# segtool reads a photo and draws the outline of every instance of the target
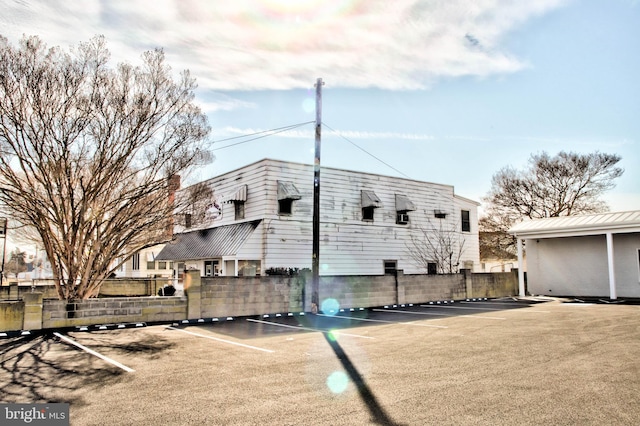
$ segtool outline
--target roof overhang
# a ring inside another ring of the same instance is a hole
[[[628,212],[617,212],[594,215],[574,216],[570,216],[532,220],[522,222],[509,229],[508,233],[522,239],[530,239],[553,238],[597,235],[631,233],[640,233],[640,211],[632,211]]]

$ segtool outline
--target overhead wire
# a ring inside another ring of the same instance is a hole
[[[273,129],[261,131],[243,135],[213,141],[214,144],[227,141],[259,135],[262,135],[256,137],[216,148],[212,148],[211,151],[215,151],[224,149],[246,143],[287,131],[309,124],[314,123],[314,121],[305,122],[296,124]]]
[[[368,151],[355,143],[328,125],[324,122],[321,123],[340,137],[373,158],[383,164],[400,174],[407,178],[412,179],[408,175],[397,169]]]
[[[295,129],[316,122],[314,121],[309,121],[300,123],[262,131],[227,138],[213,141],[214,144],[248,137],[255,136],[255,137],[238,142],[226,145],[222,147],[212,148],[211,151],[215,151],[224,149],[239,145]],[[371,153],[340,133],[324,122],[321,123],[338,136],[351,144],[371,157],[398,173],[407,178],[411,178],[408,175]]]

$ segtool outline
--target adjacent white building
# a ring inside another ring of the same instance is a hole
[[[527,284],[529,293],[538,295],[567,296],[588,296],[616,298],[621,297],[640,297],[640,211],[630,211],[589,215],[560,217],[526,221],[511,228],[508,232],[518,238],[519,262],[523,260],[523,242],[526,249],[527,265]],[[524,277],[520,275],[520,294],[524,296]]]
[[[187,269],[200,269],[204,276],[226,275],[231,276],[265,275],[278,268],[311,268],[312,246],[313,166],[269,159],[265,159],[178,191],[177,197],[188,197],[191,206],[176,213],[174,240],[155,252],[151,261],[173,266],[177,272]],[[436,233],[446,229],[454,232],[454,250],[461,247],[459,259],[453,259],[457,268],[476,269],[479,265],[477,202],[455,195],[453,186],[331,168],[321,168],[320,220],[320,275],[379,275],[401,269],[407,274],[437,272],[436,264],[418,265],[412,258],[410,240],[424,228]]]

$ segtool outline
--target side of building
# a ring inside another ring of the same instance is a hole
[[[274,269],[311,268],[313,192],[313,166],[266,159],[182,190],[180,195],[193,198],[190,208],[178,213],[176,223],[176,239],[158,254],[157,260],[174,262],[175,268],[200,269],[204,276],[227,275],[263,275]],[[324,167],[321,172],[320,220],[321,224],[320,247],[321,275],[378,275],[400,269],[407,274],[428,272],[428,265],[417,265],[410,252],[417,249],[411,242],[416,235],[436,235],[444,231],[453,236],[449,243],[457,258],[451,259],[456,269],[477,269],[479,260],[477,203],[455,194],[452,186]]]

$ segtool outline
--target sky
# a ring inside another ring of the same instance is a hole
[[[124,61],[138,65],[141,52],[161,47],[175,73],[188,68],[199,84],[195,100],[207,114],[212,128],[210,146],[217,159],[190,179],[197,182],[266,158],[313,164],[314,157],[315,82],[323,79],[321,110],[322,124],[321,165],[452,185],[458,195],[481,202],[491,188],[491,177],[505,166],[524,169],[532,153],[570,151],[582,153],[601,152],[620,155],[624,174],[604,197],[613,211],[640,210],[640,0],[257,0],[93,0],[57,2],[48,1],[0,0],[0,33],[15,45],[23,34],[40,36],[48,45],[68,48],[100,34],[105,36],[115,64]],[[291,127],[288,131],[253,140],[228,138]]]

